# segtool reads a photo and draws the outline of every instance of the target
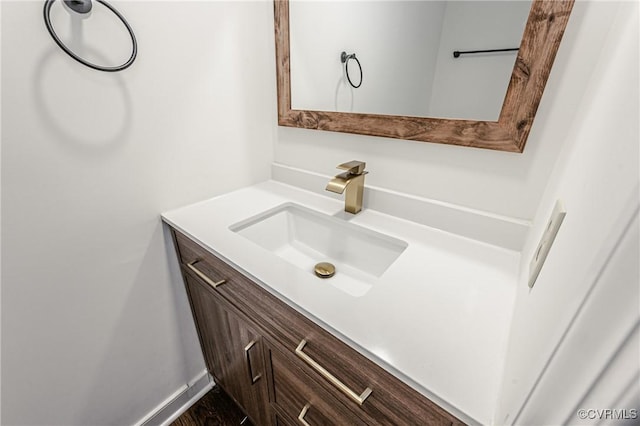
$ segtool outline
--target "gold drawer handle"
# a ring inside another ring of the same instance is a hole
[[[216,288],[221,285],[225,283],[227,283],[226,282],[225,278],[217,282],[212,281],[211,279],[207,277],[204,273],[197,269],[194,265],[200,261],[201,260],[197,259],[195,260],[186,264],[186,266],[190,269],[200,278],[208,284],[213,287]]]
[[[367,387],[362,393],[361,395],[358,395],[314,360],[302,351],[307,343],[307,342],[304,338],[295,350],[296,355],[299,357],[331,383],[355,402],[359,405],[362,405],[372,392],[371,388]]]
[[[303,425],[306,426],[311,426],[304,418],[306,414],[311,406],[310,404],[306,404],[302,409],[298,417],[299,422]]]
[[[253,370],[251,362],[250,351],[255,345],[258,341],[254,339],[244,348],[245,356],[245,358],[252,386],[254,384],[261,378],[262,374],[260,373],[255,376],[253,374]]]

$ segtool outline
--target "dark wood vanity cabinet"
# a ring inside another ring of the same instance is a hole
[[[244,410],[257,426],[264,425],[459,425],[463,423],[316,324],[300,313],[179,232],[172,231],[207,367],[216,381]]]

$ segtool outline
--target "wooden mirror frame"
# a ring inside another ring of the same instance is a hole
[[[418,141],[450,144],[522,153],[573,5],[574,0],[533,0],[505,98],[498,121],[481,121],[461,119],[448,119],[324,111],[292,110],[291,104],[289,0],[274,0],[278,113],[278,124],[284,126],[368,135]]]

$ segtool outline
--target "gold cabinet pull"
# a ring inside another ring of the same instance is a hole
[[[187,267],[191,270],[200,278],[208,284],[213,287],[216,288],[221,285],[227,282],[225,279],[215,282],[213,281],[202,272],[195,267],[194,265],[200,261],[201,260],[197,259],[193,261],[186,264]]]
[[[304,418],[306,414],[311,406],[310,404],[306,404],[302,409],[298,417],[299,422],[303,425],[306,426],[311,426]]]
[[[359,395],[357,394],[310,357],[302,351],[307,343],[307,342],[304,338],[295,350],[296,355],[299,357],[331,383],[351,399],[359,405],[362,405],[372,392],[372,389],[368,387]]]
[[[257,340],[252,340],[244,349],[246,362],[247,364],[249,375],[251,382],[251,384],[254,384],[261,378],[262,374],[259,374],[255,376],[253,375],[253,371],[250,356],[250,351],[253,346],[257,343]]]

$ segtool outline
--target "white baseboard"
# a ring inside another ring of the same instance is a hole
[[[529,221],[504,216],[439,201],[411,195],[369,185],[365,185],[364,202],[364,207],[469,238],[515,251],[521,251],[531,225]],[[326,196],[337,197],[337,195],[325,191],[326,184],[332,176],[324,175],[277,163],[272,163],[272,179],[284,183]]]
[[[203,372],[191,381],[180,388],[134,425],[137,426],[165,426],[169,425],[209,391],[214,385],[214,381],[205,369]]]

